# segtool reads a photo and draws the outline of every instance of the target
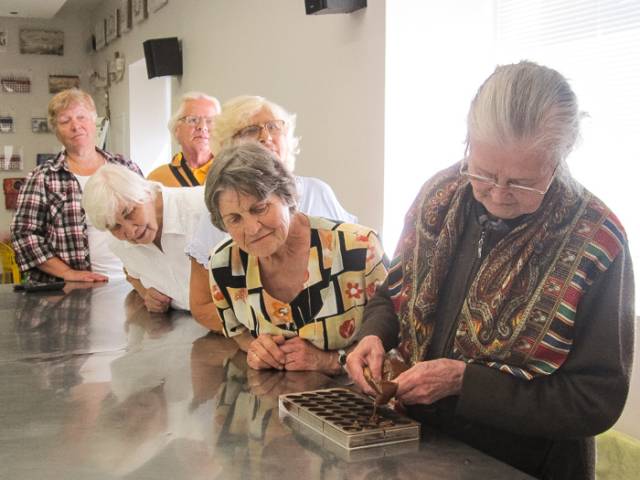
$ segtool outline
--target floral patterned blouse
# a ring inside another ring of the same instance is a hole
[[[231,337],[241,334],[248,329],[254,337],[260,334],[283,335],[288,338],[298,335],[322,350],[335,350],[350,345],[361,325],[365,305],[387,276],[387,261],[377,234],[367,227],[308,216],[311,226],[311,243],[308,264],[308,278],[302,290],[291,303],[285,303],[271,296],[262,285],[258,259],[241,250],[232,240],[228,240],[217,247],[209,262],[209,274],[211,293],[222,320],[224,335]]]

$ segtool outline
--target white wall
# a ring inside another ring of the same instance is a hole
[[[12,75],[27,76],[31,78],[31,92],[24,94],[0,92],[0,115],[10,114],[14,119],[15,134],[0,134],[0,151],[4,152],[4,145],[14,145],[14,153],[22,151],[23,157],[23,170],[19,172],[13,171],[0,171],[0,179],[25,176],[36,166],[36,153],[56,153],[61,147],[53,133],[31,133],[31,117],[47,117],[47,105],[52,95],[48,90],[48,75],[81,75],[81,88],[86,88],[86,76],[83,75],[89,67],[87,52],[88,48],[88,33],[85,29],[87,23],[84,12],[76,12],[61,15],[50,20],[11,18],[5,17],[0,18],[0,27],[8,32],[8,45],[5,52],[0,52],[0,76]],[[50,55],[19,54],[19,32],[20,28],[41,28],[53,30],[60,30],[64,32],[64,56]],[[3,199],[0,203],[0,239],[8,234],[13,211],[6,211]]]
[[[359,216],[361,222],[378,229],[382,226],[383,197],[383,169],[385,0],[371,1],[366,9],[350,14],[306,16],[303,0],[171,0],[167,5],[95,55],[92,60],[97,69],[104,71],[106,62],[116,50],[125,55],[127,65],[144,57],[142,42],[150,38],[177,36],[182,42],[185,75],[172,81],[173,107],[179,95],[191,90],[200,90],[217,97],[223,102],[234,96],[247,93],[265,96],[298,115],[297,134],[302,137],[301,151],[296,169],[297,174],[319,177],[331,184],[345,207]],[[128,83],[126,78],[112,88],[111,95],[111,111],[119,113],[127,112]],[[120,3],[116,0],[106,0],[98,9],[90,24],[107,15]]]

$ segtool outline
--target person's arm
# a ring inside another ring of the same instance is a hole
[[[382,341],[385,352],[397,346],[399,327],[398,321],[390,295],[388,287],[388,277],[377,289],[376,293],[369,301],[365,307],[363,318],[363,324],[360,330],[355,336],[356,342],[369,335],[377,336]]]
[[[462,389],[457,404],[456,414],[469,420],[525,435],[564,438],[596,435],[612,426],[622,412],[628,392],[633,351],[634,325],[634,284],[629,252],[626,248],[618,256],[608,270],[596,280],[579,304],[575,319],[575,333],[572,349],[564,364],[555,373],[527,381],[485,366],[468,364],[463,377]]]
[[[49,275],[60,278],[66,281],[80,281],[85,282],[104,281],[109,280],[106,276],[88,271],[76,270],[60,259],[47,240],[47,226],[50,221],[49,210],[52,200],[47,199],[44,172],[37,171],[28,177],[19,194],[16,209],[11,225],[11,239],[16,256],[16,260],[20,268],[24,272],[37,268]]]
[[[139,279],[132,276],[127,273],[126,275],[126,279],[135,289],[143,300],[146,308],[149,312],[158,313],[162,313],[167,311],[171,305],[171,298],[156,289],[152,287],[146,288]]]
[[[209,284],[209,275],[206,269],[195,259],[191,257],[191,272],[190,277],[189,300],[191,313],[198,323],[215,332],[222,332],[222,323],[219,316],[218,311],[211,294]]]
[[[48,274],[62,279],[66,281],[75,282],[103,282],[108,281],[108,277],[102,274],[90,271],[76,270],[72,269],[69,265],[57,257],[53,257],[36,266],[39,269]]]

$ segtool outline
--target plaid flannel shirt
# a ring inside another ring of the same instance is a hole
[[[91,265],[85,213],[81,205],[82,195],[81,187],[74,174],[69,170],[65,150],[55,158],[35,168],[28,177],[19,193],[16,211],[11,224],[11,241],[16,254],[16,260],[22,272],[28,272],[31,280],[47,282],[57,280],[53,276],[46,274],[37,266],[56,256],[75,270],[91,270]],[[108,162],[124,165],[142,176],[139,166],[119,155],[114,155],[97,148],[96,149]]]

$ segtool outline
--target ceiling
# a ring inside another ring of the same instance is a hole
[[[0,3],[0,17],[42,18],[47,19],[53,18],[60,10],[64,5],[66,9],[72,8],[85,10],[94,8],[104,0],[2,0]]]

